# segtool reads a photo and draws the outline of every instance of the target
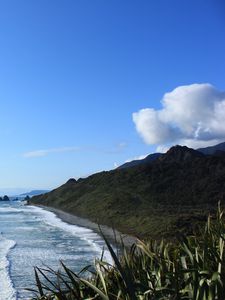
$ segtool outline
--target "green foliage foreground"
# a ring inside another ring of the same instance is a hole
[[[220,300],[225,299],[225,253],[224,249],[225,237],[225,226],[223,214],[219,206],[216,218],[209,217],[205,229],[195,236],[190,236],[180,239],[177,243],[173,243],[162,241],[160,243],[155,241],[144,242],[140,241],[128,250],[123,247],[122,255],[117,255],[106,239],[106,243],[113,259],[114,263],[113,265],[101,259],[95,261],[94,266],[89,266],[85,268],[78,274],[69,269],[61,262],[62,266],[62,271],[56,272],[50,269],[45,269],[35,268],[36,286],[37,297],[32,299],[58,299],[63,300],[86,299],[123,300],[146,299],[184,299],[207,300],[216,299]]]

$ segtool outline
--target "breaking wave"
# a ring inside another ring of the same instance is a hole
[[[0,300],[15,300],[17,299],[16,295],[16,291],[13,286],[12,281],[11,281],[9,272],[10,270],[10,263],[8,259],[8,254],[10,250],[14,247],[15,247],[16,243],[15,241],[6,239],[1,234],[0,239]]]

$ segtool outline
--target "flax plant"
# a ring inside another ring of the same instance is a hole
[[[100,259],[96,259],[93,266],[87,266],[79,274],[75,273],[61,261],[62,271],[55,271],[49,268],[35,268],[36,287],[33,291],[36,293],[35,300],[45,300],[49,299],[60,300],[78,300],[85,299],[89,300],[93,299],[100,300],[176,300],[187,299],[200,300],[225,300],[225,253],[224,249],[225,237],[225,226],[223,213],[219,204],[216,218],[209,217],[204,229],[192,236],[185,236],[176,243],[151,241],[146,242],[139,241],[128,250],[123,246],[121,255],[116,254],[107,239],[103,236],[114,263],[111,264],[103,260],[103,255]]]

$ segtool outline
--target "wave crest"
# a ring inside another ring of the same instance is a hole
[[[9,274],[10,264],[7,256],[8,256],[9,251],[16,245],[16,242],[12,240],[9,240],[3,237],[0,237],[0,300],[16,300],[16,291],[14,288]]]

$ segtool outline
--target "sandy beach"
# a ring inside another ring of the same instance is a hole
[[[56,214],[61,220],[70,224],[85,227],[91,229],[95,232],[101,235],[101,231],[108,240],[114,245],[120,245],[121,243],[121,238],[122,240],[124,245],[129,248],[132,244],[136,243],[137,239],[135,237],[125,234],[124,234],[105,225],[100,225],[100,229],[99,230],[99,225],[87,219],[79,217],[74,215],[52,207],[40,205],[35,205],[52,212]]]

